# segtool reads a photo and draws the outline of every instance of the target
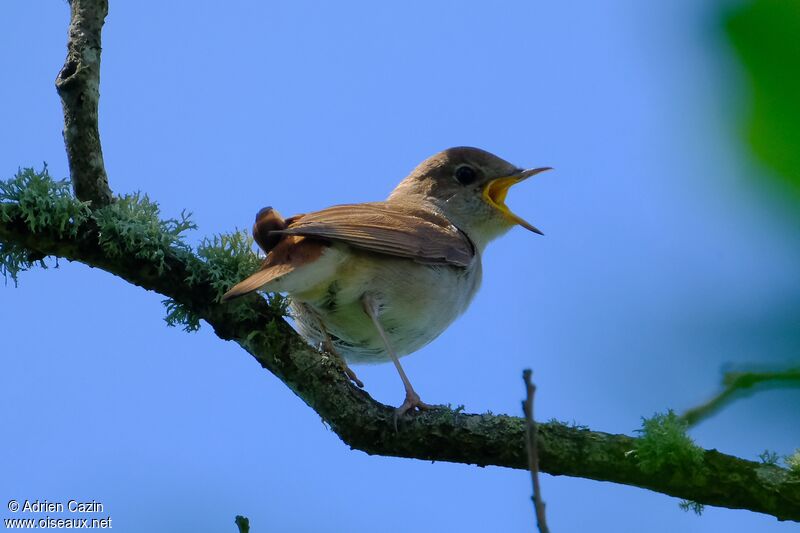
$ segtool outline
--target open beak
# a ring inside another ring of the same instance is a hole
[[[538,234],[543,235],[540,230],[512,212],[505,204],[505,200],[510,187],[532,176],[551,169],[551,167],[540,167],[526,170],[514,175],[505,177],[497,178],[487,183],[483,190],[483,197],[485,201],[498,210],[510,221]]]

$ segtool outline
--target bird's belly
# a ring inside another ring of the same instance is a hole
[[[321,322],[329,335],[337,352],[350,362],[357,363],[380,362],[389,360],[381,337],[363,306],[363,297],[366,293],[378,304],[380,322],[396,355],[403,356],[418,350],[436,338],[467,308],[480,283],[480,265],[478,261],[469,268],[420,264],[409,260],[382,257],[378,262],[369,255],[356,253],[342,265],[334,279],[328,281],[324,291],[318,288],[302,293],[291,293],[292,309],[297,329],[312,344],[325,343],[325,336],[320,327]]]

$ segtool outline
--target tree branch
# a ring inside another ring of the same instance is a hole
[[[264,298],[252,294],[233,304],[218,304],[220,288],[212,283],[212,265],[184,248],[166,247],[156,260],[136,249],[147,242],[147,236],[129,235],[126,243],[115,243],[124,253],[114,254],[101,244],[98,217],[108,217],[109,207],[75,219],[76,226],[65,229],[57,217],[39,217],[34,230],[29,225],[31,205],[24,216],[20,204],[0,202],[0,241],[42,255],[61,257],[106,270],[134,284],[170,297],[209,323],[220,338],[237,342],[321,416],[347,445],[370,454],[528,469],[524,418],[503,415],[467,414],[448,409],[434,410],[403,418],[396,432],[393,408],[380,404],[350,382],[337,359],[325,356],[307,345]],[[800,480],[787,469],[728,456],[715,450],[698,450],[698,460],[688,466],[667,454],[644,469],[637,450],[643,439],[604,433],[558,423],[537,424],[540,470],[549,474],[574,476],[635,486],[709,505],[745,509],[770,514],[780,519],[800,521]]]
[[[93,207],[101,207],[113,201],[105,169],[99,133],[98,120],[101,44],[101,30],[108,12],[108,0],[70,0],[71,20],[68,37],[68,50],[65,63],[56,80],[56,88],[61,98],[65,121],[63,133],[75,195],[79,200],[91,202]]]

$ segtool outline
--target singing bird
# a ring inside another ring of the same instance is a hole
[[[423,161],[381,202],[339,205],[286,219],[270,207],[258,212],[253,229],[254,239],[267,255],[260,270],[233,287],[223,297],[224,301],[258,290],[288,294],[297,331],[312,345],[323,346],[349,363],[393,361],[405,388],[405,400],[396,412],[399,417],[411,409],[429,409],[413,388],[398,359],[424,347],[444,331],[469,305],[480,285],[482,276],[481,257],[487,244],[517,224],[540,235],[539,230],[509,210],[504,201],[511,186],[550,168],[521,169],[490,153],[477,148],[459,147],[445,150]],[[349,377],[362,385],[347,366]]]

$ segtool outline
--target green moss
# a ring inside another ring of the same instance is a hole
[[[30,168],[20,170],[13,178],[0,182],[0,220],[7,222],[21,217],[30,232],[50,232],[60,236],[77,236],[81,226],[88,222],[96,223],[99,237],[98,241],[105,254],[111,257],[138,258],[155,265],[160,274],[168,268],[167,257],[194,255],[191,248],[184,240],[184,232],[196,228],[188,213],[182,212],[178,218],[162,219],[159,205],[147,196],[138,192],[117,198],[108,206],[92,211],[86,202],[80,202],[73,197],[69,180],[53,180],[45,167],[38,172]],[[203,240],[196,250],[197,261],[186,261],[192,270],[186,281],[190,284],[209,283],[215,292],[214,301],[218,302],[227,290],[259,268],[261,260],[252,252],[253,240],[247,232],[236,231],[229,234],[218,235]],[[34,266],[45,266],[43,259],[30,250],[11,243],[0,243],[0,274],[17,282],[19,273]],[[197,331],[200,317],[180,303],[168,298],[163,302],[167,310],[166,321],[169,326],[181,326],[188,331]],[[227,311],[233,314],[235,319],[252,319],[254,312],[246,297],[228,304]],[[287,301],[279,295],[271,295],[268,301],[275,316],[287,315]]]
[[[254,272],[260,267],[261,261],[257,255],[252,252],[253,240],[248,231],[238,230],[232,233],[215,235],[210,238],[204,238],[198,247],[197,254],[207,267],[201,276],[206,276],[201,280],[209,282],[216,291],[216,301],[220,301],[223,294],[234,285]],[[192,283],[199,279],[191,277],[188,281]]]
[[[197,248],[197,256],[201,261],[204,268],[196,268],[186,281],[190,284],[209,283],[215,291],[214,302],[220,302],[222,295],[234,285],[256,271],[260,266],[262,261],[253,251],[253,240],[248,232],[240,230],[227,234],[220,234],[203,240]],[[199,317],[179,303],[169,299],[164,301],[168,311],[166,322],[172,326],[182,325],[186,331],[196,331],[199,327]],[[228,312],[232,314],[236,320],[247,320],[255,317],[253,308],[248,303],[252,296],[237,299],[226,304]],[[284,316],[288,314],[288,301],[279,294],[272,294],[267,300],[275,316]],[[266,334],[269,327],[259,333]]]
[[[252,251],[252,240],[243,230],[228,234],[222,234],[203,239],[197,249],[197,254],[202,263],[193,269],[186,281],[193,285],[208,283],[215,289],[214,301],[219,302],[223,294],[234,284],[254,271],[258,264],[257,258]],[[184,331],[191,332],[199,330],[199,316],[182,304],[171,299],[162,301],[167,309],[166,321],[169,326],[183,326]],[[232,302],[231,310],[238,311],[237,316],[245,319],[252,311],[240,302]]]
[[[29,250],[18,246],[12,243],[6,243],[0,242],[0,273],[3,277],[6,285],[10,277],[16,287],[18,284],[18,274],[36,266],[47,268],[46,264],[42,258],[35,257]]]
[[[77,236],[78,227],[90,216],[88,204],[77,200],[72,195],[69,180],[55,180],[51,177],[45,164],[40,172],[30,168],[21,169],[10,179],[0,181],[0,220],[7,222],[13,217],[21,217],[28,229],[33,232],[50,231],[59,236]],[[10,278],[17,284],[19,273],[35,266],[46,267],[44,260],[33,252],[11,243],[0,243],[0,272],[6,281]]]
[[[577,430],[587,430],[590,428],[586,425],[577,423],[574,419],[572,421],[560,420],[554,417],[548,420],[547,423],[554,425],[558,425]]]
[[[166,267],[165,260],[167,252],[190,253],[190,246],[184,242],[182,233],[190,229],[196,229],[196,225],[190,220],[190,214],[183,211],[178,219],[160,219],[160,207],[147,196],[138,192],[117,198],[113,203],[93,212],[100,231],[99,244],[110,257],[132,256],[155,263],[160,274]]]
[[[159,205],[147,196],[138,192],[118,198],[115,202],[96,211],[94,215],[99,227],[100,235],[99,243],[107,254],[113,257],[130,256],[139,258],[156,264],[159,273],[163,273],[167,266],[165,261],[169,254],[191,254],[191,248],[184,240],[184,232],[197,227],[191,220],[191,214],[183,211],[178,218],[162,219]],[[201,317],[173,299],[166,299],[162,301],[168,311],[164,321],[171,327],[182,326],[186,332],[198,331]]]
[[[45,164],[39,173],[32,168],[26,168],[18,171],[13,178],[0,182],[0,202],[17,204],[27,227],[33,232],[41,231],[46,228],[54,230],[60,236],[77,234],[78,226],[89,217],[88,203],[78,201],[72,195],[69,180],[54,180],[50,175]],[[4,221],[8,221],[8,215],[4,209],[2,217]]]
[[[759,458],[763,464],[771,465],[775,466],[778,465],[779,459],[780,457],[778,453],[773,451],[767,450],[763,450],[765,451],[758,455]]]
[[[169,327],[175,327],[181,326],[184,331],[189,332],[194,332],[200,329],[200,316],[191,311],[183,305],[171,299],[166,299],[161,302],[166,307],[167,313],[164,319]]]
[[[702,515],[705,507],[704,504],[700,503],[690,500],[682,500],[679,504],[680,509],[686,512],[692,511],[698,516]]]
[[[702,465],[704,452],[693,441],[686,433],[688,427],[685,421],[670,409],[666,414],[657,413],[651,418],[643,418],[642,428],[636,431],[642,435],[637,441],[636,452],[640,467],[644,472],[652,473],[667,467],[679,469],[692,470]]]
[[[81,202],[73,197],[69,180],[56,181],[49,175],[46,165],[39,173],[30,168],[19,171],[12,179],[0,182],[0,202],[16,205],[15,214],[20,215],[31,232],[51,231],[60,236],[76,236],[82,224],[93,216],[99,228],[99,242],[106,253],[113,257],[129,255],[155,262],[161,273],[165,267],[164,259],[168,251],[191,251],[182,239],[182,232],[196,227],[185,212],[177,219],[161,220],[159,206],[145,195],[138,193],[122,196],[106,207],[92,212],[86,202]],[[0,213],[5,221],[9,220],[11,210],[3,209]]]
[[[160,274],[167,268],[166,259],[169,255],[191,254],[191,248],[184,240],[184,232],[197,227],[192,221],[190,213],[182,211],[179,218],[162,219],[159,205],[147,196],[138,192],[117,198],[115,202],[93,213],[99,228],[99,244],[109,256],[116,257],[129,256],[155,263]],[[179,303],[171,299],[162,300],[167,310],[165,320],[170,327],[182,326],[185,331],[197,331],[200,327],[198,315]]]
[[[285,341],[285,337],[281,334],[279,326],[274,318],[261,329],[251,331],[244,340],[245,344],[254,348],[252,352],[257,352],[263,350],[269,353],[279,353]]]
[[[785,462],[791,473],[796,476],[800,476],[800,448],[798,448],[793,454],[786,457]]]

